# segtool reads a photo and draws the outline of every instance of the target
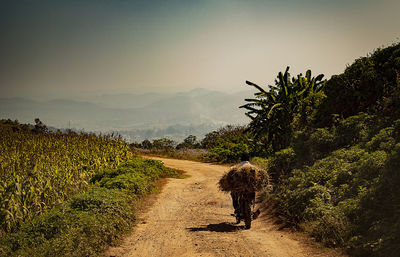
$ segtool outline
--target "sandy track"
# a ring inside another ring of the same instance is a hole
[[[336,251],[322,248],[305,237],[298,234],[280,230],[273,223],[268,215],[262,215],[252,222],[252,229],[244,230],[243,223],[234,225],[235,218],[230,215],[233,211],[230,195],[218,191],[216,184],[220,177],[228,168],[227,166],[217,165],[181,160],[158,158],[153,159],[162,160],[166,166],[177,169],[186,171],[190,177],[185,179],[170,179],[151,207],[147,211],[140,215],[139,220],[132,234],[126,237],[118,247],[112,247],[105,252],[105,256],[138,256],[142,257],[169,256],[277,256],[281,257],[290,256],[344,256]]]

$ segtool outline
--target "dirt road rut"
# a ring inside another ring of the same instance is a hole
[[[244,230],[243,222],[238,225],[234,224],[235,219],[230,215],[233,211],[230,195],[218,191],[217,182],[221,176],[228,168],[227,166],[215,165],[182,160],[154,158],[163,161],[166,166],[177,169],[186,171],[190,177],[185,179],[169,179],[154,203],[147,211],[140,215],[138,223],[132,234],[126,237],[118,247],[112,247],[105,252],[104,256],[138,256],[142,257],[169,256],[277,256],[281,257],[290,256],[344,256],[336,251],[322,248],[299,234],[278,230],[278,226],[273,224],[267,215],[262,215],[252,222],[252,229]]]

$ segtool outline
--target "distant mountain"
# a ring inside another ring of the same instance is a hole
[[[251,91],[247,91],[231,94],[198,88],[187,92],[170,94],[152,93],[138,95],[132,94],[122,94],[95,96],[84,100],[58,99],[40,102],[23,98],[0,98],[0,118],[6,118],[17,119],[21,122],[32,123],[35,118],[39,117],[44,123],[54,127],[83,129],[87,131],[118,131],[130,140],[140,141],[141,139],[168,136],[174,139],[184,137],[190,134],[205,135],[207,129],[211,130],[227,124],[244,124],[248,122],[243,110],[237,108],[244,103],[244,99],[252,95]],[[139,136],[134,136],[131,132],[136,132]]]
[[[169,94],[163,93],[165,94],[159,93],[145,93],[143,94],[104,94],[99,96],[83,97],[80,100],[86,101],[103,106],[104,107],[121,109],[140,108],[147,106],[153,103],[169,96]]]

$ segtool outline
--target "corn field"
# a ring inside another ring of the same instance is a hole
[[[121,162],[127,160],[131,155],[128,145],[119,138],[112,136],[100,136],[84,133],[38,132],[16,122],[8,120],[0,120],[0,235],[17,230],[22,223],[26,222],[68,199],[73,195],[86,189],[90,178],[101,169],[108,167],[114,168]]]

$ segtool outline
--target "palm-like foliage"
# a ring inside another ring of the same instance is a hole
[[[316,77],[311,77],[311,71],[307,70],[306,75],[299,74],[295,77],[291,78],[289,71],[289,67],[287,67],[284,73],[279,72],[274,86],[269,85],[269,89],[265,90],[256,84],[246,80],[246,84],[254,87],[260,91],[255,94],[255,99],[245,99],[248,103],[239,107],[249,110],[246,114],[251,120],[249,129],[257,138],[266,140],[266,144],[271,145],[274,151],[287,147],[291,134],[291,130],[290,126],[293,119],[293,115],[298,111],[299,102],[311,94],[321,91],[327,80],[322,80],[324,75],[321,74]]]

